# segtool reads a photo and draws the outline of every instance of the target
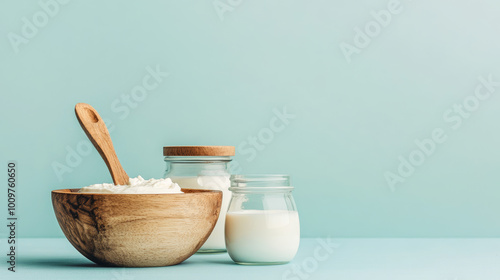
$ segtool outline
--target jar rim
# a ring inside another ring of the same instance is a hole
[[[232,186],[228,188],[231,192],[239,193],[250,192],[255,193],[282,192],[286,192],[291,191],[295,188],[291,186],[270,186],[250,187],[244,186],[234,187]]]
[[[165,156],[163,160],[167,162],[184,163],[201,163],[220,162],[228,162],[232,161],[232,160],[231,156]]]
[[[286,174],[233,174],[235,175],[231,175],[231,180],[233,180],[237,182],[246,182],[265,181],[288,181],[290,180],[290,176]]]
[[[290,186],[290,176],[285,174],[235,174],[230,177],[231,183],[231,187],[228,189],[235,192],[281,192],[290,191],[294,189],[294,187]]]

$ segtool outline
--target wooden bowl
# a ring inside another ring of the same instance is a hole
[[[90,260],[98,264],[108,266],[145,267],[156,266],[166,266],[181,263],[197,251],[209,237],[217,221],[221,207],[222,191],[207,190],[182,189],[183,194],[102,194],[78,193],[78,189],[52,190],[52,202],[56,217],[61,228],[70,243],[82,254]]]

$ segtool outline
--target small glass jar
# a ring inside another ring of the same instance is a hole
[[[170,178],[182,188],[220,190],[223,192],[222,204],[218,220],[210,236],[198,252],[203,253],[217,253],[226,251],[225,244],[224,230],[225,218],[231,195],[229,190],[230,184],[230,175],[228,166],[231,160],[231,156],[234,156],[235,150],[234,146],[168,146],[163,149],[166,165],[165,178]]]
[[[299,217],[292,194],[293,187],[290,186],[289,176],[285,175],[232,175],[231,180],[231,185],[229,189],[232,193],[230,204],[226,217],[225,231],[226,247],[231,258],[238,264],[256,265],[269,264],[282,264],[291,261],[297,253],[300,241],[300,232]]]

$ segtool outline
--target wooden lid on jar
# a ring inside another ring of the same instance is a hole
[[[163,146],[163,155],[166,156],[235,156],[235,146]]]

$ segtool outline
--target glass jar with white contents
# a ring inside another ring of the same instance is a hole
[[[223,192],[222,204],[219,217],[214,229],[207,240],[198,252],[205,253],[217,253],[226,251],[225,244],[224,229],[225,217],[231,196],[231,192],[228,190],[230,186],[230,175],[228,166],[232,159],[235,153],[235,148],[232,146],[168,146],[163,148],[164,159],[166,164],[165,178],[170,178],[182,188],[220,190]]]
[[[238,264],[258,265],[267,264],[279,264],[286,263],[292,260],[296,254],[300,243],[300,232],[299,217],[292,194],[293,188],[290,184],[289,176],[285,175],[232,175],[231,180],[231,185],[229,189],[232,193],[231,201],[226,216],[225,232],[226,242],[226,247],[231,258]]]

